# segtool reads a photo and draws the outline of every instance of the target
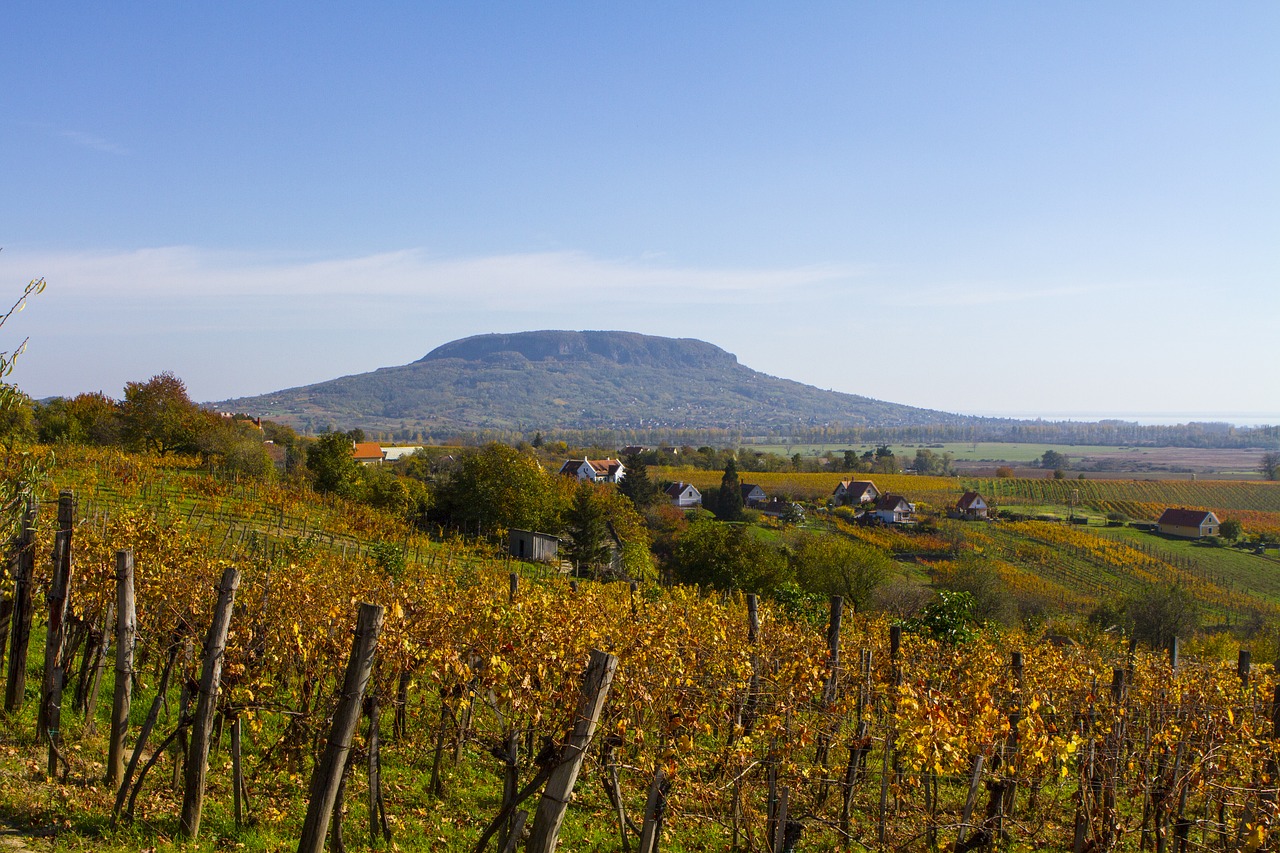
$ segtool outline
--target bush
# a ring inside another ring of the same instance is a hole
[[[924,606],[917,618],[909,620],[905,627],[910,631],[927,634],[940,641],[953,645],[970,641],[976,637],[977,618],[975,613],[976,603],[972,595],[966,592],[947,590],[939,590],[937,599]]]
[[[1132,637],[1156,649],[1167,649],[1174,638],[1187,639],[1198,629],[1200,620],[1200,605],[1184,587],[1175,584],[1170,586],[1151,585],[1128,597],[1124,604]]]

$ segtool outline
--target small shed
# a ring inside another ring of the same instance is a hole
[[[551,534],[517,529],[509,529],[509,553],[518,559],[533,562],[558,562],[559,537]]]

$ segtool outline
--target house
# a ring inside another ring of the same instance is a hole
[[[885,523],[899,524],[908,523],[914,523],[914,505],[909,502],[902,496],[890,493],[886,493],[877,500],[873,513],[875,517]]]
[[[878,498],[880,494],[876,486],[870,481],[841,481],[834,490],[832,498],[834,504],[838,506],[843,505],[855,505],[873,502]]]
[[[741,483],[740,485],[744,507],[751,508],[756,508],[764,504],[768,499],[766,494],[758,485],[746,483]]]
[[[1183,538],[1198,538],[1218,535],[1220,522],[1213,512],[1201,510],[1166,508],[1158,520],[1157,526],[1160,533]]]
[[[509,529],[509,553],[519,559],[534,562],[543,562],[554,563],[559,561],[558,555],[560,543],[559,537],[545,533],[515,529]]]
[[[353,447],[353,456],[356,461],[363,465],[368,465],[381,464],[385,458],[385,454],[378,442],[356,442]]]
[[[981,495],[974,491],[967,491],[956,503],[954,512],[957,517],[968,519],[984,519],[988,517],[989,505]]]
[[[799,504],[782,497],[774,497],[765,502],[760,508],[762,514],[777,518],[790,517],[800,521],[804,516],[804,510]]]
[[[676,482],[664,489],[665,493],[676,507],[685,508],[702,505],[702,495],[693,485],[682,482]]]
[[[604,482],[617,483],[625,477],[625,469],[622,463],[616,459],[590,460],[585,458],[581,460],[568,460],[562,466],[559,473],[566,476],[575,476],[580,480],[590,480],[594,482]]]

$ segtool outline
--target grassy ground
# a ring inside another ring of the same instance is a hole
[[[1213,547],[1202,543],[1129,528],[1104,528],[1094,532],[1108,537],[1138,545],[1151,547],[1159,553],[1190,561],[1207,574],[1224,579],[1228,587],[1274,603],[1280,603],[1280,560],[1273,556],[1265,556],[1232,547]]]

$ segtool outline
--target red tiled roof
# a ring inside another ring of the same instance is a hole
[[[379,443],[375,442],[361,442],[354,445],[353,452],[353,457],[358,460],[367,459],[372,459],[380,460],[384,458],[384,454]]]
[[[975,502],[981,498],[980,494],[975,491],[968,491],[957,501],[957,507],[962,510],[967,510],[971,508]]]

